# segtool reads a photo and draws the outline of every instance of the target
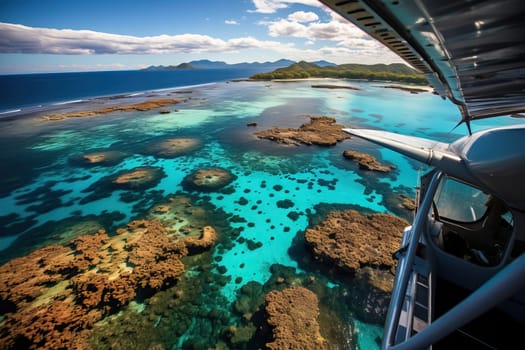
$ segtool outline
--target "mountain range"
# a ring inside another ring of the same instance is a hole
[[[180,65],[173,65],[163,66],[165,65],[152,66],[142,69],[143,70],[153,71],[166,70],[200,69],[218,69],[233,68],[244,69],[251,68],[258,69],[256,68],[265,69],[275,69],[287,67],[297,62],[286,59],[282,59],[272,62],[254,62],[250,63],[246,62],[231,64],[221,61],[213,61],[205,59],[201,60],[196,60],[179,64]],[[318,66],[323,67],[335,66],[335,64],[321,59],[320,61],[312,62]]]
[[[180,70],[203,69],[249,69],[260,72],[251,76],[250,79],[259,80],[290,79],[319,78],[358,79],[381,81],[395,81],[416,84],[428,84],[423,75],[405,64],[400,63],[386,64],[342,64],[338,65],[324,60],[312,62],[307,62],[303,61],[297,62],[286,59],[282,59],[272,62],[255,62],[251,63],[245,62],[241,63],[231,64],[221,61],[214,61],[203,59],[182,63],[178,65],[158,66],[150,66],[142,70],[149,71],[163,71]]]

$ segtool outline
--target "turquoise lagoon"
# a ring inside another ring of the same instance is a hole
[[[325,115],[335,117],[339,123],[349,127],[378,128],[447,142],[466,135],[465,125],[455,128],[459,117],[455,106],[431,93],[410,94],[404,91],[383,88],[378,83],[337,81],[337,84],[357,86],[361,90],[311,89],[311,81],[279,82],[239,82],[219,83],[185,89],[163,90],[147,94],[154,97],[173,96],[186,98],[185,102],[172,107],[173,113],[160,114],[156,111],[117,113],[91,118],[71,119],[53,122],[44,121],[36,114],[0,119],[0,158],[4,172],[0,182],[0,258],[1,264],[47,244],[65,243],[77,234],[86,234],[82,230],[71,232],[65,237],[55,234],[53,227],[87,220],[96,221],[110,233],[134,219],[141,218],[150,208],[174,194],[188,194],[198,203],[204,203],[220,212],[222,225],[226,222],[228,229],[239,233],[236,240],[216,247],[211,253],[211,273],[224,279],[212,291],[202,292],[202,309],[219,308],[233,325],[241,318],[232,312],[242,286],[251,281],[264,285],[272,278],[273,266],[279,266],[294,275],[314,275],[324,286],[320,302],[330,309],[339,309],[342,323],[340,334],[334,337],[333,349],[378,349],[382,324],[369,324],[358,318],[358,311],[345,304],[345,296],[352,293],[352,280],[301,261],[301,256],[309,254],[300,243],[300,237],[311,221],[320,205],[397,214],[383,198],[394,192],[413,196],[419,170],[425,170],[423,165],[392,152],[354,138],[344,141],[333,147],[301,146],[286,146],[253,137],[253,132],[275,126],[295,128],[308,121],[308,115]],[[161,167],[165,174],[155,186],[141,191],[108,189],[100,184],[104,178],[140,166]],[[188,174],[199,169],[213,166],[225,168],[237,176],[227,192],[186,192],[181,183]],[[186,347],[197,338],[202,345],[214,346],[221,332],[201,314],[200,318],[195,316],[186,328],[175,335],[158,335],[171,348]],[[145,146],[157,140],[176,137],[199,138],[204,146],[194,152],[172,158],[161,158],[144,152]],[[384,175],[360,171],[355,164],[343,159],[342,153],[346,148],[372,154],[382,162],[396,165],[396,170]],[[70,161],[92,150],[109,150],[121,152],[126,156],[114,165],[85,167]],[[494,121],[488,120],[472,126],[477,130],[496,125]],[[292,208],[281,208],[276,204],[284,199],[292,202]],[[96,99],[83,102],[86,108],[96,107]],[[136,99],[135,95],[121,98],[123,104]],[[257,242],[257,249],[248,248],[246,241]],[[189,279],[200,273],[191,269],[187,274]],[[257,127],[247,127],[247,122],[257,122]],[[245,219],[228,221],[234,215]],[[129,312],[141,312],[143,306]]]

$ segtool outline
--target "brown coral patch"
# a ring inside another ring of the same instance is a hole
[[[229,184],[236,179],[236,176],[227,170],[222,168],[213,168],[201,169],[185,177],[182,183],[183,187],[188,190],[195,190],[202,191],[206,192],[215,191]]]
[[[261,139],[268,139],[280,143],[290,145],[297,145],[304,144],[309,145],[332,146],[343,140],[350,138],[348,134],[342,131],[343,125],[336,124],[336,119],[331,117],[323,116],[310,116],[310,122],[302,125],[298,129],[288,128],[280,128],[276,127],[266,130],[254,133],[254,135]]]
[[[210,226],[205,226],[202,230],[202,232],[199,237],[190,237],[183,240],[190,254],[199,253],[209,248],[214,245],[217,240],[217,234],[214,228]]]
[[[356,287],[353,291],[351,297],[351,303],[359,319],[369,323],[384,324],[387,313],[394,280],[394,275],[388,271],[367,267],[363,267],[357,271],[354,281]]]
[[[151,187],[158,183],[164,175],[164,171],[160,168],[152,167],[138,167],[122,173],[118,174],[112,182],[115,186],[122,188],[132,189],[147,188]]]
[[[273,328],[273,341],[266,344],[269,349],[299,349],[303,350],[314,349],[312,350],[328,349],[328,342],[321,336],[318,321],[319,312],[318,299],[314,293],[304,287],[294,286],[280,291],[272,291],[267,294],[265,298],[265,309],[268,315],[267,323]]]
[[[209,215],[205,209],[201,206],[194,205],[189,197],[178,195],[179,196],[169,197],[167,201],[153,207],[148,213],[148,217],[158,220],[163,224],[169,237],[174,239],[183,238],[194,238],[198,240],[203,233],[204,227],[210,224]]]
[[[183,241],[170,239],[161,223],[157,221],[132,221],[126,228],[120,228],[117,236],[109,237],[103,229],[92,235],[79,236],[67,246],[53,245],[37,250],[25,257],[14,259],[0,267],[0,304],[5,315],[0,336],[0,342],[8,348],[16,348],[22,345],[26,348],[45,348],[50,349],[82,347],[86,340],[92,325],[109,313],[115,312],[135,298],[139,292],[143,297],[174,284],[184,271],[184,265],[180,259],[189,253]]]
[[[347,159],[353,160],[358,162],[360,169],[373,171],[384,172],[388,172],[393,169],[395,169],[395,165],[383,165],[377,161],[377,159],[371,155],[351,150],[345,150],[342,155]]]
[[[126,155],[125,153],[117,151],[96,151],[94,152],[90,152],[82,155],[75,159],[76,163],[86,166],[93,166],[97,165],[104,166],[119,164],[118,163],[123,160]]]
[[[199,149],[202,145],[201,139],[193,138],[172,138],[150,145],[149,150],[150,152],[160,157],[169,158],[179,156],[193,151]]]
[[[368,266],[389,269],[393,269],[395,262],[392,257],[392,253],[398,249],[400,245],[403,229],[410,224],[405,220],[389,214],[378,213],[361,215],[356,210],[347,210],[343,211],[331,211],[319,225],[307,229],[305,233],[305,240],[307,245],[318,260],[327,262],[349,271],[354,272],[361,267]]]
[[[413,198],[409,198],[407,195],[403,194],[399,194],[398,197],[401,203],[401,206],[407,210],[412,211],[414,211],[416,208],[416,203],[414,199]]]

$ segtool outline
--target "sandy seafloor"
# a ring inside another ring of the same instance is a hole
[[[191,267],[177,288],[189,288],[187,293],[193,295],[190,310],[179,307],[155,317],[148,313],[149,305],[140,299],[102,322],[101,331],[92,337],[93,347],[105,348],[104,327],[113,327],[112,338],[137,343],[142,339],[171,348],[216,346],[225,324],[239,325],[242,318],[235,310],[239,288],[251,281],[270,286],[273,271],[277,265],[299,280],[305,276],[315,276],[321,309],[338,315],[329,322],[338,322],[339,334],[327,336],[333,349],[378,349],[383,325],[363,322],[346,298],[352,293],[352,279],[306,261],[309,254],[299,239],[315,216],[318,205],[355,208],[380,212],[392,212],[382,198],[391,191],[413,195],[418,171],[426,169],[423,165],[369,143],[353,138],[332,147],[304,146],[286,146],[253,137],[253,132],[275,126],[295,128],[308,121],[307,115],[325,115],[335,117],[338,123],[350,127],[377,128],[448,142],[467,134],[465,126],[455,127],[459,118],[457,107],[431,93],[410,94],[404,91],[381,88],[379,83],[338,81],[333,83],[357,86],[362,90],[312,89],[312,81],[276,82],[240,82],[213,84],[186,89],[166,90],[119,98],[110,103],[127,104],[148,96],[187,99],[183,103],[170,107],[171,114],[159,114],[157,110],[142,112],[118,112],[102,116],[46,122],[39,117],[45,112],[0,119],[0,159],[2,166],[0,185],[0,263],[5,262],[52,243],[64,244],[78,235],[88,233],[95,227],[104,227],[109,235],[132,220],[144,217],[149,209],[175,195],[187,195],[210,210],[210,224],[220,227],[219,233],[237,232],[238,238],[229,241],[223,237],[212,251],[197,259],[197,263],[207,263],[205,268]],[[199,168],[222,167],[237,176],[228,191],[212,192],[186,191],[181,184],[183,178]],[[115,189],[104,185],[104,178],[139,166],[161,167],[165,175],[153,187],[137,190]],[[197,138],[203,144],[197,150],[171,158],[159,157],[145,151],[148,145],[170,138]],[[372,154],[383,163],[394,164],[397,168],[386,175],[360,171],[357,165],[341,157],[346,148]],[[85,166],[72,161],[91,151],[119,151],[125,156],[114,164],[102,166]],[[53,107],[54,111],[75,108],[95,109],[103,100],[96,100]],[[473,124],[474,130],[484,129],[501,121],[483,120]],[[279,200],[292,200],[293,208],[279,208],[276,204]],[[210,320],[211,310],[221,315]],[[258,244],[255,249],[248,247],[247,241]],[[247,127],[247,122],[257,122],[257,127]],[[161,299],[166,290],[153,297]],[[236,215],[246,220],[230,220]],[[344,334],[356,333],[353,338]]]

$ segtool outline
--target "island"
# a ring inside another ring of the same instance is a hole
[[[251,76],[250,79],[255,80],[271,80],[294,79],[319,78],[350,79],[355,79],[375,81],[393,81],[414,84],[426,85],[427,82],[423,74],[404,64],[399,63],[366,65],[367,64],[345,64],[329,66],[320,66],[314,63],[301,61],[284,68],[278,68],[273,71],[264,73],[258,73]]]
[[[359,164],[359,168],[363,170],[375,171],[382,172],[388,172],[393,169],[395,169],[395,165],[383,165],[378,162],[376,158],[368,154],[362,153],[352,150],[345,150],[343,153],[343,157],[357,162]]]

